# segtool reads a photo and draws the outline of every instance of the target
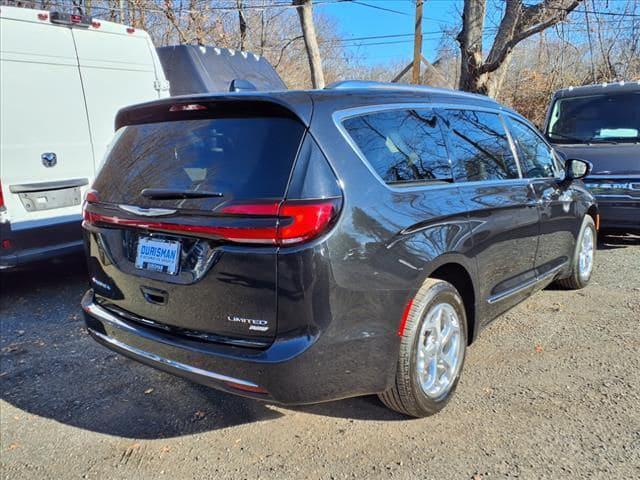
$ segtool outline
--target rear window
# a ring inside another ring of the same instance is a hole
[[[254,118],[222,118],[198,120],[186,120],[126,126],[118,131],[116,139],[106,159],[106,163],[94,185],[102,201],[114,203],[173,206],[181,208],[211,209],[221,202],[236,199],[280,198],[284,195],[289,177],[304,131],[304,126],[294,119],[277,117],[258,117]],[[148,188],[220,192],[224,197],[181,200],[152,200],[142,196],[141,191]]]

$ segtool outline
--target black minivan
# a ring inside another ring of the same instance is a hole
[[[593,168],[584,182],[598,202],[602,231],[640,233],[640,81],[570,87],[555,92],[549,107],[545,124],[545,135],[557,151],[568,158],[578,157],[591,163]]]
[[[272,402],[302,404],[376,393],[388,407],[411,416],[427,416],[443,408],[458,383],[467,347],[490,321],[553,281],[567,288],[583,288],[592,276],[598,216],[595,201],[579,179],[588,173],[590,164],[577,159],[561,164],[553,150],[526,119],[485,97],[447,90],[360,82],[342,82],[320,91],[296,91],[175,97],[125,108],[117,114],[115,139],[84,206],[84,226],[91,286],[82,303],[89,332],[99,343],[141,362],[215,388]]]

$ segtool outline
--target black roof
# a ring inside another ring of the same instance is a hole
[[[559,90],[554,93],[554,98],[564,98],[584,96],[606,93],[640,92],[640,81],[635,81],[633,82],[627,82],[605,83],[573,87],[569,87]]]

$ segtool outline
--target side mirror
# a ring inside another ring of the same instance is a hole
[[[591,172],[592,168],[592,164],[588,161],[577,159],[568,159],[565,163],[565,181],[569,182],[574,180],[581,179],[585,177]]]

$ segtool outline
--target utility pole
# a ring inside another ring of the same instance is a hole
[[[412,84],[419,84],[420,82],[421,59],[422,53],[422,33],[423,11],[423,4],[424,0],[416,0],[415,28],[414,41],[414,46],[412,80]]]

